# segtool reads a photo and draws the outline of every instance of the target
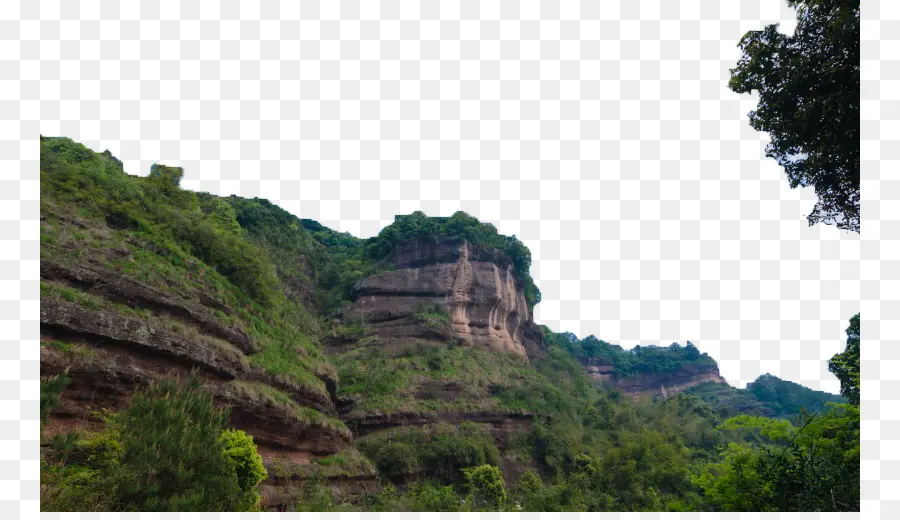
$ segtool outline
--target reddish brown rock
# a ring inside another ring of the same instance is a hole
[[[707,382],[713,382],[726,383],[726,379],[722,378],[716,365],[686,364],[675,370],[666,372],[650,373],[644,373],[637,376],[624,378],[616,377],[610,379],[614,387],[636,399],[646,396],[669,396]]]
[[[73,303],[41,297],[40,318],[42,329],[46,328],[72,335],[77,335],[120,346],[142,353],[158,356],[188,367],[195,367],[225,379],[233,379],[247,370],[247,363],[242,353],[230,344],[214,344],[206,342],[201,338],[189,340],[169,331],[154,326],[142,320],[128,317],[112,312],[87,310]]]
[[[524,296],[522,283],[516,275],[510,258],[496,251],[474,246],[465,240],[452,238],[414,239],[398,244],[388,259],[395,269],[377,274],[357,283],[352,292],[353,305],[343,314],[345,319],[360,319],[374,326],[375,333],[387,343],[440,342],[454,341],[465,345],[482,347],[496,352],[512,352],[526,358],[541,356],[543,352],[543,336],[535,324]],[[436,306],[448,316],[448,320],[435,322],[421,319],[421,314]]]
[[[53,412],[48,431],[57,432],[74,429],[91,429],[97,426],[99,418],[93,412],[103,410],[114,412],[127,406],[135,389],[160,379],[176,379],[186,377],[189,371],[159,358],[116,349],[106,349],[93,353],[89,351],[75,356],[41,346],[41,376],[50,376],[66,372],[71,382],[62,393],[59,406]],[[229,382],[204,377],[204,385],[211,391],[216,404],[231,407],[230,422],[233,427],[247,431],[259,445],[288,453],[295,452],[320,455],[335,453],[347,446],[352,439],[350,431],[339,423],[333,424],[295,416],[290,407],[266,397],[264,393],[237,381]]]
[[[90,293],[127,306],[149,310],[155,313],[167,315],[196,325],[203,333],[225,340],[246,354],[259,352],[248,334],[239,329],[222,325],[204,308],[172,297],[156,289],[121,274],[99,268],[76,265],[65,265],[49,260],[43,259],[40,265],[42,279],[61,281]]]

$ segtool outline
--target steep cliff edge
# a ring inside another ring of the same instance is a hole
[[[359,320],[372,326],[374,334],[386,344],[394,346],[427,343],[446,345],[448,341],[471,347],[480,347],[496,352],[509,352],[531,360],[543,355],[542,334],[533,321],[521,282],[514,272],[511,259],[496,251],[475,245],[464,239],[449,237],[428,237],[398,243],[386,261],[390,269],[358,282],[351,291],[352,304],[344,313],[345,318]]]
[[[661,396],[666,398],[672,395],[706,383],[726,383],[720,374],[716,361],[706,354],[701,352],[689,341],[683,346],[676,343],[668,346],[637,346],[627,351],[619,345],[608,343],[591,335],[581,339],[570,333],[556,333],[541,327],[548,344],[563,350],[576,359],[594,383],[605,388],[615,389],[634,398]]]
[[[672,395],[706,383],[718,383],[727,384],[725,379],[720,376],[717,365],[685,365],[675,369],[662,372],[646,373],[630,376],[614,376],[609,380],[615,388],[635,398],[646,396],[662,396],[666,398]]]

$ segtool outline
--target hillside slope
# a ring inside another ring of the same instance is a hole
[[[399,217],[374,238],[362,240],[290,214],[267,201],[189,192],[180,188],[181,169],[154,164],[148,177],[129,176],[110,152],[96,153],[67,138],[41,138],[41,376],[67,374],[71,379],[43,431],[48,456],[56,435],[103,431],[106,417],[126,407],[134,390],[155,381],[198,375],[218,405],[231,407],[230,424],[252,435],[269,475],[262,489],[264,509],[300,508],[319,485],[359,506],[389,483],[418,494],[426,482],[436,482],[455,493],[466,483],[465,468],[486,464],[498,466],[507,485],[516,490],[524,479],[548,484],[542,507],[620,510],[701,508],[691,471],[712,459],[727,435],[716,428],[723,418],[740,411],[781,418],[840,399],[765,376],[743,391],[725,385],[714,360],[691,344],[625,349],[591,337],[581,339],[534,324],[533,311],[541,296],[529,273],[531,254],[521,242],[464,213],[432,219],[419,212]],[[560,484],[589,469],[597,487],[585,495],[573,495]]]

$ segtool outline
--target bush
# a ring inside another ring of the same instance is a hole
[[[507,495],[505,485],[498,467],[490,465],[483,465],[472,468],[467,468],[463,470],[465,476],[470,499],[475,510],[487,510],[491,511],[504,510],[507,504]]]
[[[381,473],[389,477],[400,477],[417,473],[419,469],[419,459],[416,447],[412,445],[404,443],[389,443],[382,446],[370,455],[379,471]]]
[[[445,483],[459,482],[464,478],[460,470],[466,467],[499,463],[499,453],[491,435],[485,426],[472,423],[463,423],[457,426],[449,424],[438,424],[428,427],[414,427],[400,428],[384,434],[367,437],[360,445],[361,451],[372,459],[381,474],[393,478],[412,475],[421,472],[427,477],[435,478]]]
[[[245,511],[257,509],[259,500],[256,487],[267,476],[251,437],[240,430],[223,430],[229,412],[213,407],[211,395],[200,386],[199,380],[193,375],[187,382],[161,381],[135,393],[129,407],[108,420],[104,431],[80,439],[73,435],[55,439],[54,460],[42,466],[42,510],[76,511]]]
[[[230,463],[235,474],[241,491],[241,497],[238,501],[238,510],[256,510],[259,506],[260,497],[256,489],[258,484],[267,478],[267,474],[261,458],[258,453],[252,437],[242,430],[227,429],[219,436],[224,446],[223,450],[224,456]]]
[[[126,510],[147,511],[198,511],[231,510],[241,491],[231,463],[223,455],[225,446],[220,435],[226,424],[228,413],[213,406],[211,395],[202,389],[197,378],[192,377],[188,382],[163,381],[152,384],[149,388],[136,392],[129,407],[120,415],[124,451],[122,459],[123,478],[121,486],[122,502]]]

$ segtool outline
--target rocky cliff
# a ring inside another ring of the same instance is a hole
[[[543,353],[543,336],[534,322],[523,292],[522,283],[514,272],[512,261],[497,251],[475,246],[464,239],[431,237],[399,242],[387,260],[390,270],[368,277],[355,285],[351,294],[353,303],[344,313],[345,319],[357,319],[371,325],[375,333],[386,345],[400,345],[426,342],[446,345],[448,341],[471,347],[480,347],[496,352],[510,352],[527,359],[539,358]]]
[[[706,383],[726,383],[725,379],[721,377],[717,365],[692,365],[688,364],[670,371],[650,373],[643,373],[631,376],[616,376],[608,377],[608,381],[617,389],[634,398],[638,398],[646,396],[662,396],[667,398],[672,395]]]
[[[234,426],[249,431],[264,449],[297,453],[305,456],[333,453],[345,447],[351,440],[350,432],[341,422],[327,417],[335,412],[334,403],[326,388],[334,384],[333,377],[325,376],[322,386],[300,384],[271,374],[252,364],[248,356],[260,352],[250,336],[239,328],[222,325],[208,308],[193,302],[182,301],[124,275],[85,265],[67,265],[44,259],[41,263],[42,288],[41,309],[41,375],[46,376],[67,373],[72,382],[63,393],[60,407],[55,412],[50,431],[80,427],[91,429],[99,418],[94,412],[101,410],[113,412],[126,405],[135,388],[161,378],[182,378],[194,369],[203,379],[217,401],[232,408],[231,421]],[[143,310],[137,314],[126,306],[113,302],[122,302]]]
[[[260,487],[263,509],[286,509],[315,498],[319,484],[340,496],[372,493],[389,481],[400,486],[426,480],[457,485],[463,481],[463,469],[490,463],[501,468],[508,487],[517,486],[521,472],[534,469],[555,482],[570,472],[596,471],[590,482],[623,473],[647,482],[654,502],[629,502],[649,511],[660,507],[658,492],[674,481],[689,482],[656,469],[671,464],[672,449],[653,455],[662,440],[653,429],[657,421],[668,430],[691,418],[690,436],[716,426],[706,404],[679,397],[679,405],[650,408],[605,393],[607,384],[635,398],[691,391],[718,408],[792,415],[799,405],[820,407],[833,397],[764,377],[745,392],[726,386],[714,361],[688,342],[686,346],[620,348],[591,336],[582,339],[535,325],[532,312],[541,295],[529,273],[531,255],[524,243],[460,211],[449,217],[429,217],[420,212],[399,216],[375,237],[362,240],[297,217],[264,200],[214,196],[180,189],[183,170],[155,165],[147,177],[127,175],[111,153],[98,154],[66,138],[41,138],[40,361],[42,378],[66,375],[44,383],[52,390],[42,397],[42,457],[52,459],[69,440],[94,440],[106,428],[128,428],[105,419],[130,405],[134,392],[159,380],[197,377],[215,404],[228,409],[231,426],[249,432],[269,474]],[[88,464],[78,478],[104,470],[86,458],[59,457],[53,474],[67,478],[69,464]],[[615,498],[633,493],[631,484],[598,501],[603,510],[616,510]],[[646,464],[633,464],[619,440],[625,439]],[[158,435],[166,437],[172,430],[165,424]],[[430,488],[442,496],[453,490]]]

